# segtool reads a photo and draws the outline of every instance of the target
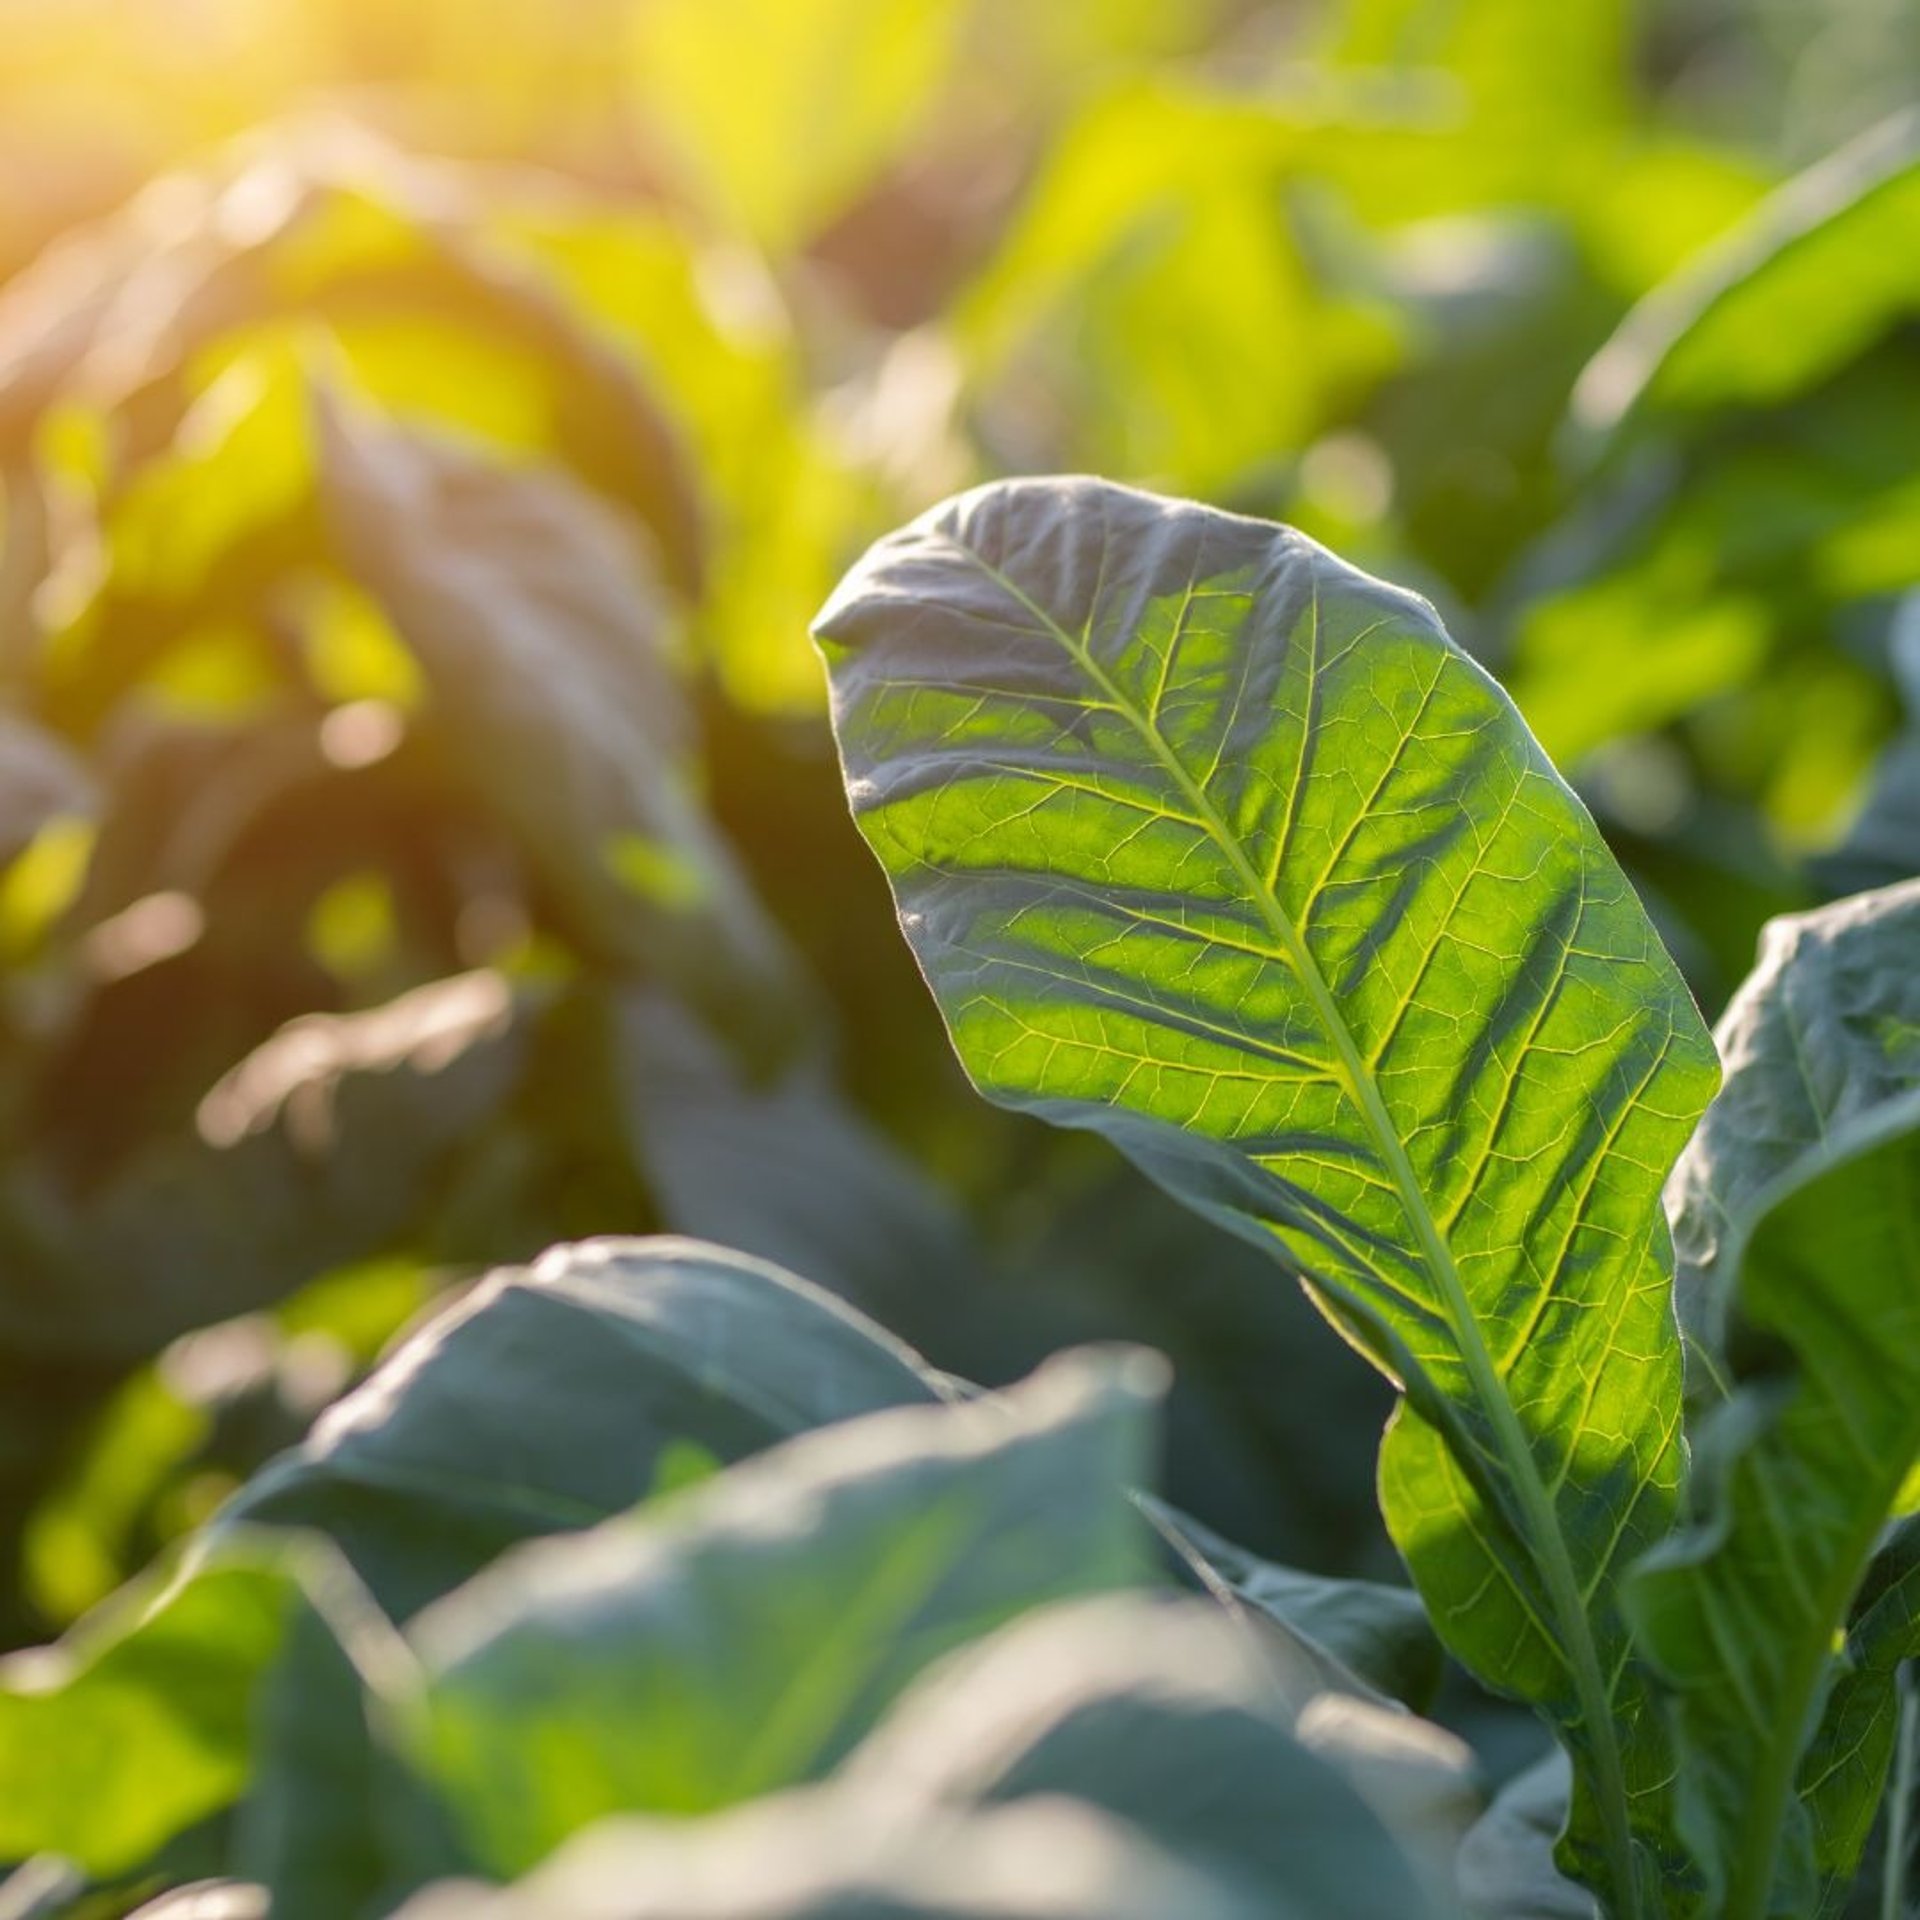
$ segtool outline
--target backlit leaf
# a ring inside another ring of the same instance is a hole
[[[894,884],[905,927],[976,1085],[999,1102],[1106,1133],[1181,1198],[1270,1248],[1406,1393],[1380,1463],[1387,1520],[1446,1641],[1485,1679],[1546,1709],[1579,1761],[1572,1857],[1635,1911],[1630,1822],[1658,1844],[1669,1769],[1615,1599],[1619,1571],[1666,1530],[1680,1481],[1679,1376],[1658,1185],[1716,1079],[1711,1045],[1683,986],[1597,833],[1496,688],[1417,599],[1357,573],[1290,531],[1085,480],[1017,482],[962,496],[879,544],[845,581],[819,621],[853,810]]]

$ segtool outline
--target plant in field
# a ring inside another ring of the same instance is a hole
[[[1209,31],[1194,0],[1051,9],[988,0],[747,0],[650,0],[636,45],[659,179],[636,201],[544,174],[415,160],[344,128],[288,126],[160,185],[0,291],[0,1650],[70,1631],[0,1663],[0,1920],[745,1920],[1885,1920],[1912,1909],[1920,1699],[1920,516],[1912,469],[1920,122],[1900,114],[1767,198],[1759,164],[1631,113],[1612,5],[1462,6],[1382,67],[1400,9],[1365,8],[1282,87],[1251,40],[1221,66],[1136,67]],[[973,488],[877,542],[804,638],[805,616],[870,535],[978,476],[1083,465],[1212,503],[1079,478]],[[994,100],[917,155],[952,45],[991,42]],[[895,262],[902,232],[952,202],[933,254]]]
[[[1713,1044],[1611,855],[1499,690],[1418,600],[1359,574],[1291,531],[1088,481],[1030,481],[963,495],[872,550],[821,618],[849,793],[964,1062],[989,1097],[1107,1135],[1180,1199],[1265,1245],[1404,1395],[1380,1452],[1385,1519],[1444,1642],[1484,1682],[1540,1709],[1573,1762],[1562,1862],[1618,1915],[1814,1911],[1851,1877],[1885,1775],[1898,1663],[1916,1625],[1873,1557],[1920,1451],[1920,1330],[1909,1325],[1920,1274],[1920,888],[1896,889],[1781,928],[1723,1034],[1729,1084],[1696,1135],[1717,1077]],[[1692,1509],[1664,1179],[1684,1145],[1675,1203],[1701,1406]],[[1874,1627],[1847,1645],[1863,1582]]]

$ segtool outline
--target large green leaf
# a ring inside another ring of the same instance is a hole
[[[847,579],[819,622],[854,813],[893,881],[904,925],[974,1080],[994,1100],[1106,1133],[1182,1199],[1269,1247],[1406,1393],[1380,1463],[1387,1520],[1444,1637],[1480,1675],[1546,1709],[1579,1759],[1573,1854],[1627,1913],[1638,1908],[1629,1824],[1658,1839],[1668,1766],[1615,1601],[1617,1573],[1667,1528],[1680,1480],[1679,1375],[1658,1184],[1715,1082],[1713,1051],[1685,989],[1590,821],[1496,688],[1416,598],[1359,574],[1291,531],[1082,479],[1013,483],[960,497],[878,545]]]
[[[610,1822],[589,1832],[493,1905],[462,1909],[450,1887],[405,1910],[409,1915],[471,1911],[509,1915],[583,1914],[887,1916],[1101,1916],[1238,1913],[1274,1920],[1357,1920],[1441,1912],[1386,1826],[1344,1774],[1353,1755],[1316,1755],[1296,1735],[1297,1709],[1257,1647],[1214,1610],[1198,1603],[1115,1595],[1039,1610],[935,1667],[915,1682],[831,1782],[696,1822]],[[1009,1810],[1054,1823],[1023,1864],[999,1850],[1000,1819]],[[1124,1850],[1115,1874],[1093,1834]]]
[[[903,1347],[827,1294],[763,1262],[688,1240],[597,1240],[549,1250],[532,1268],[501,1268],[409,1340],[361,1386],[326,1412],[304,1445],[265,1467],[228,1506],[219,1525],[317,1526],[333,1536],[387,1613],[403,1619],[463,1581],[506,1547],[530,1536],[584,1528],[636,1505],[681,1463],[728,1464],[811,1429],[896,1405],[940,1400],[946,1391]]]
[[[1388,1743],[1376,1739],[1371,1753],[1334,1742],[1316,1754],[1314,1686],[1270,1661],[1264,1649],[1211,1607],[1138,1596],[1110,1596],[1037,1613],[946,1662],[916,1684],[848,1762],[845,1779],[905,1809],[990,1804],[1067,1794],[1126,1820],[1170,1852],[1204,1864],[1266,1903],[1262,1911],[1344,1920],[1429,1913],[1428,1892],[1369,1803],[1370,1770],[1388,1762]],[[1449,1738],[1405,1715],[1393,1719],[1445,1751]]]
[[[1144,1577],[1144,1532],[1123,1491],[1145,1468],[1147,1409],[1159,1367],[1132,1351],[1062,1358],[1004,1398],[945,1408],[899,1408],[807,1435],[690,1490],[669,1507],[574,1538],[529,1543],[423,1614],[410,1631],[428,1672],[421,1764],[455,1816],[478,1864],[503,1876],[526,1870],[576,1830],[611,1812],[704,1812],[819,1776],[841,1760],[910,1679],[933,1660],[1042,1602],[1123,1587]]]
[[[1881,1785],[1856,1768],[1848,1791],[1834,1771],[1839,1752],[1810,1755],[1810,1777],[1826,1784],[1821,1846],[1794,1785],[1842,1662],[1849,1609],[1920,1452],[1920,1042],[1913,955],[1920,928],[1920,882],[1772,925],[1759,968],[1728,1018],[1728,1085],[1689,1157],[1679,1219],[1711,1228],[1712,1296],[1732,1391],[1699,1428],[1700,1519],[1650,1555],[1628,1591],[1637,1628],[1676,1692],[1682,1830],[1708,1872],[1710,1911],[1731,1920],[1810,1906],[1820,1874],[1846,1873],[1842,1829],[1863,1840]],[[1878,1686],[1891,1693],[1890,1662],[1875,1659],[1851,1677],[1876,1670]],[[1841,1719],[1856,1719],[1858,1700],[1842,1703]]]

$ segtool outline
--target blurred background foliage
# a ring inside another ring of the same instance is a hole
[[[1083,468],[1293,521],[1361,563],[1421,589],[1508,685],[1598,814],[1711,1012],[1742,972],[1765,915],[1920,869],[1920,13],[1895,0],[555,0],[0,0],[0,1644],[57,1629],[199,1519],[448,1289],[564,1235],[672,1228],[764,1253],[852,1298],[955,1372],[999,1382],[1067,1340],[1123,1332],[1174,1356],[1170,1493],[1251,1547],[1327,1572],[1386,1571],[1367,1482],[1384,1391],[1319,1332],[1262,1259],[1179,1213],[1088,1140],[1041,1133],[968,1097],[842,803],[807,620],[866,541],[954,488],[1004,472]]]

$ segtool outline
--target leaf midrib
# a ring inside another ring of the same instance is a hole
[[[1628,1830],[1624,1770],[1615,1734],[1611,1699],[1566,1540],[1514,1409],[1472,1311],[1465,1285],[1362,1054],[1302,934],[1200,785],[1129,695],[1095,658],[1085,640],[1073,635],[1001,569],[949,531],[947,542],[1032,615],[1112,703],[1174,782],[1286,954],[1336,1052],[1343,1087],[1364,1118],[1438,1285],[1475,1394],[1485,1411],[1536,1545],[1559,1633],[1559,1649],[1580,1701],[1597,1777],[1598,1799],[1619,1900],[1628,1916],[1639,1910]]]

